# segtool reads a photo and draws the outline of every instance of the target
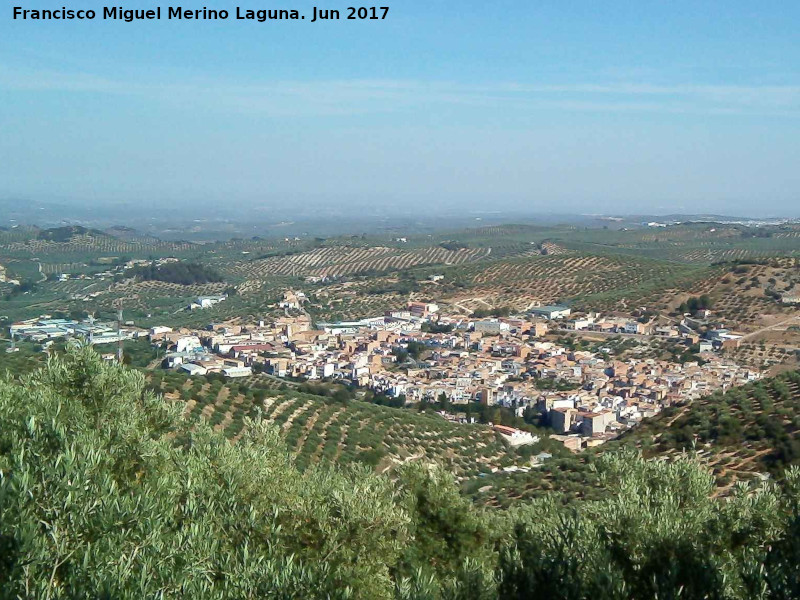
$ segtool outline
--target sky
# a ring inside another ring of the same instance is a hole
[[[389,10],[386,20],[310,22],[314,2],[238,3],[242,9],[295,8],[308,16],[305,21],[236,21],[236,2],[208,0],[206,7],[232,11],[228,21],[14,21],[11,8],[103,8],[97,1],[10,0],[0,11],[0,199],[29,203],[54,199],[87,208],[132,202],[146,210],[253,207],[283,215],[319,206],[347,213],[445,210],[656,214],[697,213],[800,217],[800,3],[793,1],[622,2],[382,0]],[[124,8],[155,8],[159,3],[130,2]],[[318,4],[347,13],[348,2]]]

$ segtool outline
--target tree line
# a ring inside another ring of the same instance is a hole
[[[214,269],[198,263],[172,262],[159,265],[153,262],[148,265],[141,265],[133,267],[125,273],[129,276],[144,281],[158,281],[188,285],[224,282],[222,275]]]

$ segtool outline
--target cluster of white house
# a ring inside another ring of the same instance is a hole
[[[154,328],[149,332],[153,341],[170,346],[163,366],[179,368],[195,376],[215,372],[231,377],[247,377],[255,371],[278,377],[343,380],[395,397],[404,396],[408,403],[445,397],[455,405],[474,401],[513,408],[520,417],[528,409],[543,414],[555,433],[572,450],[600,443],[669,405],[755,379],[759,374],[713,354],[704,355],[706,363],[674,363],[649,359],[616,360],[585,351],[573,351],[543,339],[552,323],[540,317],[565,319],[570,314],[561,307],[539,307],[528,317],[474,319],[468,316],[442,316],[436,303],[412,303],[402,310],[357,321],[313,324],[305,313],[247,326],[224,324],[203,331]],[[297,295],[284,298],[284,302],[296,302]]]

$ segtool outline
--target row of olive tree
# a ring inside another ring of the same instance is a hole
[[[797,566],[800,562],[800,474],[790,469],[781,488],[771,483],[752,490],[741,489],[729,502],[714,498],[712,477],[690,458],[673,462],[647,461],[632,453],[609,453],[598,462],[599,479],[616,493],[609,499],[566,507],[544,500],[506,512],[484,512],[462,498],[451,476],[438,469],[408,464],[394,480],[360,468],[298,470],[272,426],[255,422],[236,445],[202,425],[190,429],[175,407],[147,391],[141,373],[102,362],[94,352],[78,349],[50,360],[49,366],[19,381],[0,380],[0,598],[398,598],[402,599],[513,598],[795,598],[800,595]]]

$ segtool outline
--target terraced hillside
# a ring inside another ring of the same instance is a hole
[[[228,285],[224,283],[210,283],[186,285],[160,281],[137,281],[130,279],[118,283],[106,284],[105,289],[98,290],[97,301],[111,303],[116,300],[124,300],[126,307],[144,311],[161,308],[174,311],[183,309],[192,301],[199,296],[222,294]]]
[[[150,252],[171,253],[179,253],[196,249],[195,245],[185,242],[167,242],[149,236],[145,237],[130,236],[124,239],[104,232],[74,226],[42,230],[34,229],[0,233],[0,253],[21,257],[31,256],[39,258],[50,255],[65,257],[82,257],[88,255],[137,255]]]
[[[796,294],[800,280],[800,258],[782,257],[757,262],[735,263],[714,266],[707,279],[700,280],[686,292],[675,293],[663,308],[667,311],[678,311],[678,305],[691,297],[706,295],[713,301],[711,320],[721,320],[725,326],[745,335],[738,348],[726,351],[727,355],[741,363],[768,370],[772,373],[787,366],[795,369],[800,363],[800,312],[797,307],[782,303],[780,298],[785,294]]]
[[[246,418],[256,416],[265,399],[270,395],[279,393],[278,389],[287,390],[294,384],[284,383],[266,376],[255,375],[235,382],[225,381],[221,376],[199,377],[191,377],[180,372],[155,370],[149,373],[150,387],[170,400],[185,402],[184,414],[191,419],[203,419],[209,422],[216,430],[221,431],[230,439],[235,441],[243,430]]]
[[[462,295],[467,299],[471,296],[479,297],[493,306],[509,306],[522,311],[534,302],[549,303],[560,301],[574,301],[578,308],[608,309],[659,303],[661,298],[670,291],[687,287],[708,276],[708,268],[678,263],[625,256],[574,254],[517,257],[488,264],[477,265],[460,269],[458,274],[470,283]]]
[[[433,247],[409,250],[387,247],[364,247],[331,246],[286,256],[275,256],[248,262],[240,262],[230,266],[233,272],[247,279],[261,279],[274,275],[297,275],[321,277],[336,277],[367,272],[382,272],[401,269],[428,264],[458,264],[479,260],[487,256],[491,251],[487,249],[461,249],[449,250],[442,247]]]
[[[557,492],[565,501],[601,495],[592,465],[598,455],[628,446],[639,447],[647,457],[673,458],[683,452],[695,452],[715,473],[719,494],[727,494],[738,481],[762,477],[779,477],[787,466],[800,464],[800,371],[792,371],[722,393],[715,393],[683,406],[670,408],[614,441],[579,455],[555,458],[528,473],[494,474],[483,479],[464,482],[464,491],[481,504],[496,507],[506,507],[519,500],[539,497],[550,492]]]
[[[326,402],[317,397],[304,395],[291,398],[267,398],[266,416],[281,427],[288,445],[296,452],[301,466],[319,462],[339,463],[364,462],[384,470],[405,461],[418,460],[444,465],[459,478],[474,477],[497,468],[515,464],[520,458],[487,426],[454,424],[436,415],[420,414],[408,409],[395,409],[357,401],[346,403]]]
[[[714,393],[685,406],[671,408],[655,419],[649,420],[619,441],[625,444],[632,444],[643,449],[646,455],[669,456],[695,448],[713,468],[722,492],[739,479],[750,479],[757,473],[769,473],[777,477],[788,465],[800,463],[800,371],[791,371],[770,379],[757,382],[722,393]]]
[[[245,425],[245,418],[255,416],[259,411],[279,427],[290,449],[297,454],[298,463],[302,468],[315,463],[364,463],[383,471],[407,461],[420,461],[441,464],[460,478],[476,477],[496,469],[521,463],[522,457],[509,447],[499,436],[486,426],[455,424],[435,415],[421,414],[409,409],[395,409],[356,400],[341,402],[330,398],[298,391],[295,384],[260,374],[233,382],[215,376],[192,378],[176,372],[151,372],[150,386],[170,400],[185,402],[185,413],[189,419],[204,419],[234,442],[238,439]]]

